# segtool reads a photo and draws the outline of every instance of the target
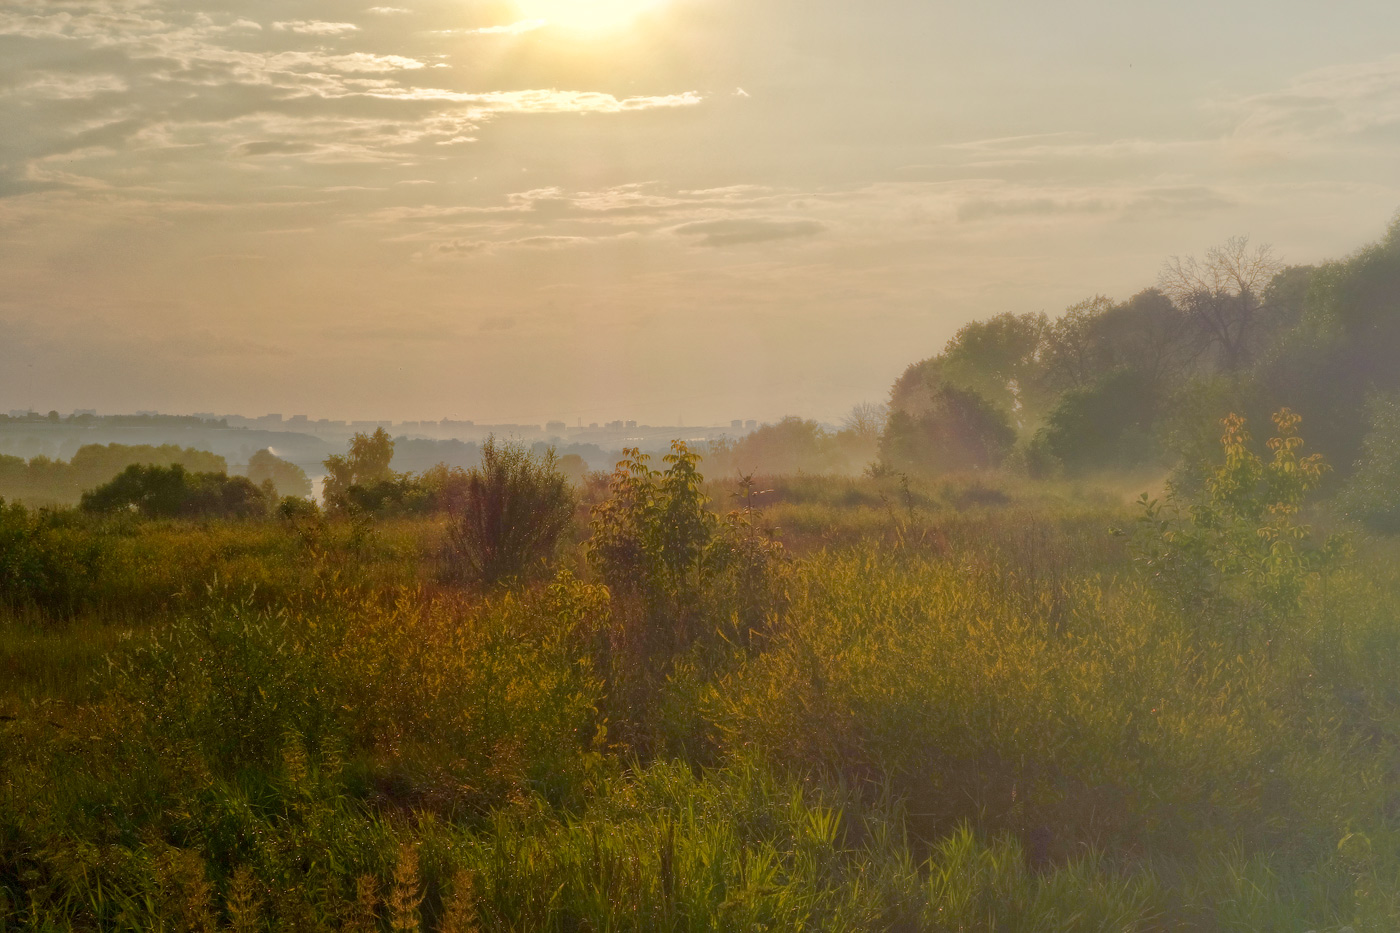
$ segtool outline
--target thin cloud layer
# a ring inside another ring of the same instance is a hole
[[[1242,233],[1272,241],[1287,260],[1310,262],[1344,252],[1377,233],[1400,202],[1400,62],[1385,39],[1400,32],[1400,11],[1357,0],[1329,9],[1282,9],[1265,24],[1207,0],[1186,0],[1170,21],[1128,9],[1107,19],[1091,3],[999,13],[995,5],[853,7],[830,0],[665,0],[624,30],[585,36],[488,0],[441,0],[363,7],[327,0],[12,0],[0,7],[0,218],[0,395],[16,393],[15,358],[47,407],[310,410],[346,418],[419,412],[511,421],[578,408],[659,421],[676,413],[645,411],[649,398],[694,397],[693,419],[807,414],[835,418],[854,400],[880,397],[907,362],[937,349],[965,320],[1006,311],[1056,311],[1092,293],[1126,294],[1153,281],[1162,260]],[[1187,28],[1208,15],[1217,29]]]
[[[711,247],[734,246],[810,237],[815,236],[825,231],[825,225],[816,221],[806,220],[785,220],[765,218],[750,218],[691,222],[677,227],[672,231],[679,236],[696,238],[699,245]]]

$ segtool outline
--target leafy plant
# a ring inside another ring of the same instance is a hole
[[[1344,547],[1338,537],[1315,542],[1310,527],[1300,521],[1300,511],[1308,494],[1317,488],[1329,468],[1320,454],[1301,456],[1303,440],[1297,432],[1301,417],[1285,407],[1272,416],[1278,434],[1267,442],[1273,457],[1267,461],[1252,450],[1244,419],[1234,413],[1222,420],[1224,463],[1208,473],[1201,495],[1188,500],[1172,488],[1164,505],[1144,494],[1138,502],[1142,511],[1135,540],[1136,554],[1154,582],[1185,607],[1227,611],[1239,621],[1264,619],[1268,625],[1292,611],[1308,582],[1326,570]]]

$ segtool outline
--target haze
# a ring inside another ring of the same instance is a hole
[[[1337,257],[1382,230],[1400,202],[1400,7],[1392,2],[1108,4],[672,0],[668,2],[348,3],[4,0],[0,9],[0,394],[12,407],[304,412],[331,418],[458,418],[518,422],[631,419],[667,424],[800,414],[835,419],[857,401],[882,398],[907,363],[934,354],[962,323],[1004,312],[1056,312],[1097,292],[1121,298],[1154,280],[1165,259],[1240,234],[1270,243],[1291,264]]]

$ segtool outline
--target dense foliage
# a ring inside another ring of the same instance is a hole
[[[1192,467],[1205,451],[1199,430],[1236,410],[1256,421],[1287,405],[1308,419],[1314,444],[1346,478],[1368,449],[1385,444],[1380,434],[1368,445],[1367,399],[1400,390],[1400,222],[1398,218],[1382,240],[1344,259],[1319,266],[1285,266],[1267,249],[1235,237],[1197,257],[1173,258],[1164,267],[1158,284],[1119,304],[1101,295],[1070,306],[1059,318],[1007,314],[963,326],[940,354],[910,366],[891,389],[890,416],[880,447],[884,467],[909,472],[936,473],[979,468],[1000,458],[986,455],[950,458],[946,452],[967,447],[968,420],[934,416],[940,393],[960,392],[962,410],[991,410],[1014,429],[1018,451],[1009,460],[1033,475],[1098,473]]]
[[[82,493],[109,482],[132,465],[170,466],[178,465],[193,473],[227,473],[227,465],[223,457],[206,451],[169,444],[160,446],[109,444],[89,444],[78,448],[69,461],[55,460],[42,456],[27,460],[0,454],[0,497],[23,501],[29,505],[77,505]]]
[[[658,469],[632,450],[606,484],[585,488],[590,537],[561,540],[560,567],[534,583],[507,573],[493,589],[452,586],[439,572],[455,526],[439,518],[293,507],[278,517],[230,523],[0,509],[0,573],[8,599],[0,628],[0,929],[709,930],[1393,930],[1400,921],[1400,847],[1388,827],[1400,794],[1400,698],[1392,676],[1400,657],[1400,565],[1390,541],[1359,539],[1354,553],[1319,540],[1301,520],[1323,468],[1300,447],[1298,418],[1283,412],[1266,456],[1232,418],[1197,491],[1183,489],[1126,537],[1109,534],[1132,517],[1112,502],[1067,498],[1054,487],[930,484],[907,476],[707,484],[698,455],[679,442]],[[486,529],[507,521],[517,494],[563,503],[559,476],[532,454],[506,447],[466,485]]]
[[[222,473],[189,473],[180,463],[168,467],[131,465],[111,481],[83,494],[80,505],[84,511],[102,513],[135,511],[147,517],[216,517],[247,518],[268,514],[272,505],[274,496],[256,486],[247,477],[230,477]]]

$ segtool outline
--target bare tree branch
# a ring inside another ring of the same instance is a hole
[[[1268,309],[1262,301],[1268,283],[1284,267],[1266,243],[1251,250],[1247,237],[1237,236],[1207,250],[1203,261],[1191,256],[1184,259],[1174,256],[1166,263],[1159,277],[1160,288],[1206,332],[1219,349],[1223,367],[1231,372],[1245,366],[1250,360],[1261,319]]]

